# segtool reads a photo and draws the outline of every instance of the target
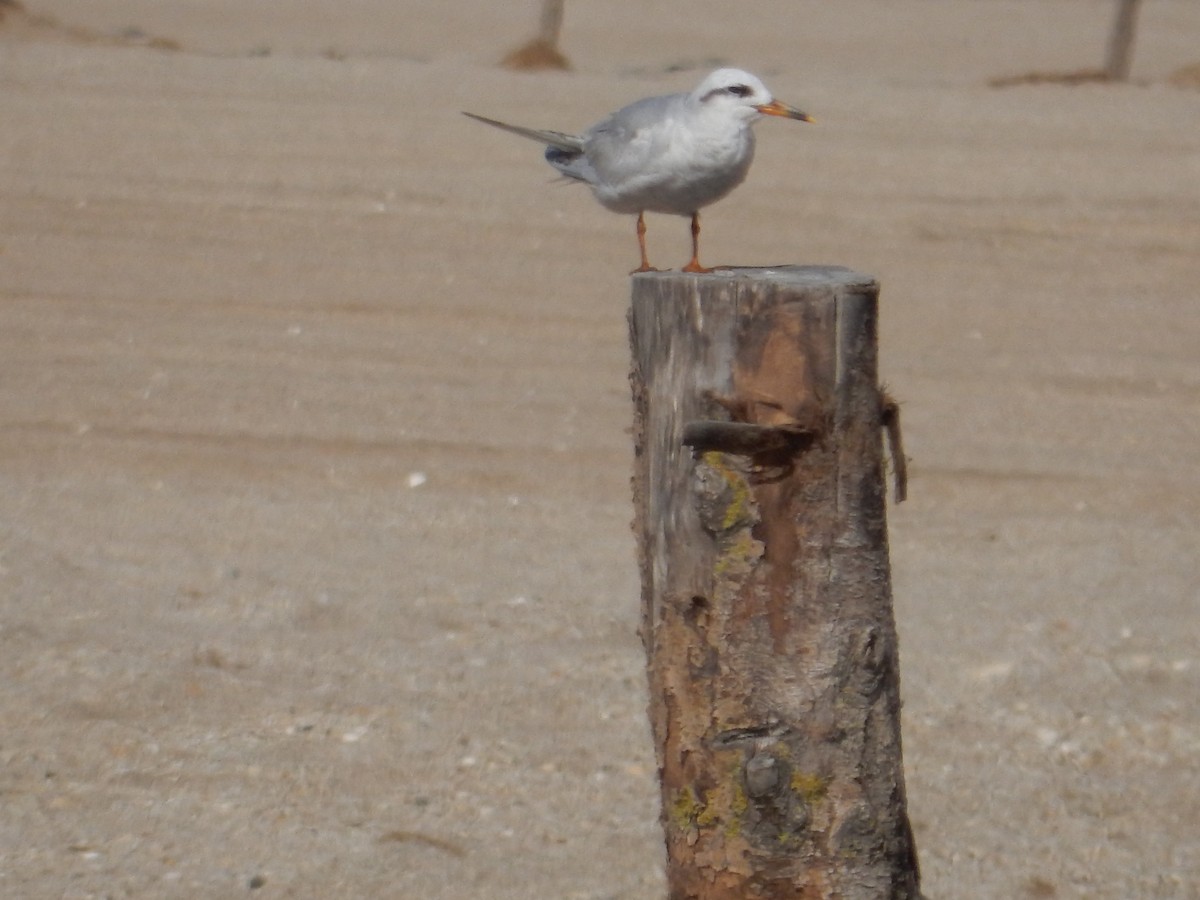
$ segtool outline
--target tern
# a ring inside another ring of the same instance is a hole
[[[587,184],[601,205],[614,212],[637,215],[637,232],[641,261],[634,273],[655,271],[647,257],[644,213],[653,212],[684,216],[691,218],[692,256],[682,271],[697,273],[711,272],[699,262],[700,210],[726,196],[746,179],[755,149],[754,124],[764,116],[777,116],[810,123],[813,117],[775,98],[759,78],[739,69],[721,68],[708,75],[690,92],[644,98],[618,110],[579,135],[521,127],[464,111],[470,118],[546,145],[546,161],[565,177]]]

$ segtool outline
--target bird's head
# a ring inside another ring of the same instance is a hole
[[[775,99],[760,79],[752,74],[739,69],[723,68],[710,73],[692,93],[691,98],[703,108],[720,111],[751,123],[762,115],[779,116],[812,123],[812,118],[799,110]]]

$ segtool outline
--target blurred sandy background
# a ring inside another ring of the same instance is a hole
[[[653,756],[646,721],[631,510],[625,310],[636,249],[631,220],[604,212],[583,189],[555,185],[535,146],[463,119],[460,108],[530,125],[573,131],[640,95],[690,88],[717,60],[748,67],[820,124],[764,121],[750,181],[704,217],[706,262],[847,264],[882,280],[882,373],[903,406],[912,499],[890,512],[910,803],[929,898],[1198,898],[1200,882],[1200,92],[1169,79],[1200,60],[1200,3],[1146,0],[1130,85],[988,87],[991,77],[1099,66],[1113,9],[1110,0],[802,0],[568,3],[563,42],[573,73],[512,74],[493,63],[533,33],[538,4],[201,0],[28,0],[0,23],[0,897],[353,897],[644,900],[663,896]],[[685,220],[650,218],[651,259],[676,267],[688,258]]]

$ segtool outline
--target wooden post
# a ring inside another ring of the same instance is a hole
[[[643,596],[642,638],[647,652],[651,718],[660,772],[670,900],[738,900],[770,898],[919,899],[917,862],[906,810],[900,743],[897,643],[892,613],[882,463],[883,400],[876,373],[876,284],[870,277],[835,267],[724,270],[708,275],[649,273],[635,275],[630,316],[636,454],[634,488]]]
[[[500,64],[506,67],[517,70],[559,69],[566,70],[570,68],[569,60],[557,49],[563,21],[565,0],[543,0],[537,37],[507,54]]]
[[[1104,73],[1109,81],[1126,81],[1130,75],[1137,16],[1141,0],[1118,0],[1117,10],[1109,40]]]

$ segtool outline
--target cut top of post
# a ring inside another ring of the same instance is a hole
[[[632,278],[635,284],[639,281],[674,280],[686,279],[700,281],[707,279],[736,280],[751,280],[776,286],[787,286],[797,288],[816,287],[878,289],[876,278],[842,266],[822,265],[784,265],[767,267],[724,267],[705,274],[684,273],[679,271],[649,272],[633,273]]]

